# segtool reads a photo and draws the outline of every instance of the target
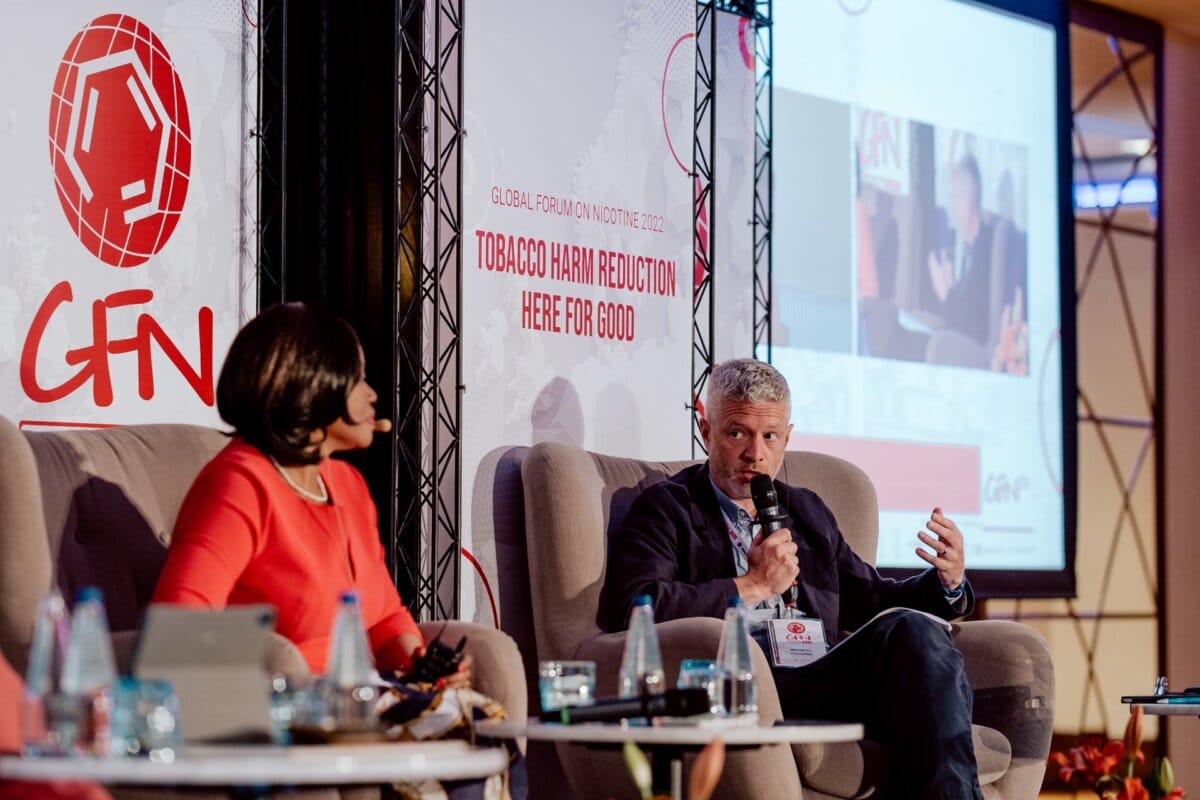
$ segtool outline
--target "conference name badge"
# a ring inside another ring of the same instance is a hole
[[[797,617],[789,619],[776,619],[768,620],[768,635],[774,665],[778,667],[801,667],[824,656],[828,648],[822,620],[813,618]]]

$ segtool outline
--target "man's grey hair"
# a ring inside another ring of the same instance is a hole
[[[750,403],[781,402],[786,405],[790,417],[790,392],[787,382],[781,373],[769,364],[755,359],[743,358],[726,360],[714,368],[708,380],[706,406],[710,420],[724,402],[729,400]]]

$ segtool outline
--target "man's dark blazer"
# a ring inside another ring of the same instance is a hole
[[[734,581],[736,573],[729,531],[709,476],[707,462],[691,467],[646,489],[634,502],[622,525],[610,541],[606,572],[597,621],[603,631],[624,631],[634,599],[642,593],[653,596],[656,622],[695,616],[723,617],[731,599],[738,594]],[[917,608],[947,619],[959,616],[946,599],[935,570],[931,568],[902,582],[885,578],[852,551],[838,529],[831,511],[814,492],[775,481],[776,490],[791,517],[800,566],[798,608],[803,615],[820,617],[831,644],[887,607]],[[973,594],[967,585],[967,614],[973,604]]]
[[[1004,264],[992,265],[992,253],[995,234],[995,224],[988,220],[982,220],[975,239],[967,248],[968,265],[965,273],[959,281],[951,288],[941,306],[941,315],[946,326],[963,334],[983,345],[988,345],[991,332],[991,301],[992,269],[1004,269]]]

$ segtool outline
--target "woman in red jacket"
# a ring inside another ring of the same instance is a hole
[[[370,446],[376,426],[375,392],[365,380],[363,352],[352,328],[334,314],[299,302],[268,307],[236,335],[223,366],[217,386],[217,406],[222,419],[234,429],[230,443],[199,473],[180,509],[166,563],[155,590],[154,602],[221,608],[228,604],[269,603],[277,608],[277,631],[297,645],[314,673],[323,673],[340,592],[353,588],[358,592],[365,627],[379,670],[404,670],[423,647],[420,632],[391,582],[378,532],[376,510],[362,476],[350,465],[328,457],[333,453]],[[450,685],[468,685],[468,668],[449,679]]]

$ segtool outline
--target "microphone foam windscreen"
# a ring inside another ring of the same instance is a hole
[[[756,505],[760,507],[777,505],[778,502],[774,487],[774,484],[770,476],[763,474],[757,474],[751,480],[750,485],[752,496]]]

